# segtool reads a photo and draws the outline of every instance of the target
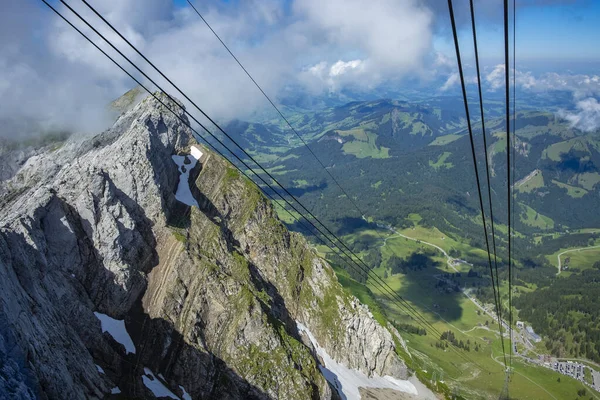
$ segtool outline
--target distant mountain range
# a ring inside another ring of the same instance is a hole
[[[423,218],[422,222],[456,234],[481,245],[481,226],[471,152],[464,116],[464,104],[451,97],[439,97],[416,103],[387,100],[355,102],[310,113],[300,112],[292,114],[289,118],[296,130],[359,206],[366,217],[397,226],[404,226],[410,213],[419,213]],[[600,226],[600,215],[595,210],[600,191],[600,134],[576,131],[553,113],[541,111],[519,111],[516,116],[515,175],[516,230],[524,235]],[[342,193],[289,128],[274,120],[261,123],[233,121],[224,128],[268,166],[281,182],[294,189],[301,199],[338,229],[345,231],[362,226],[364,222],[349,200],[341,200]],[[488,155],[496,223],[506,225],[506,138],[502,103],[491,103],[486,110]],[[482,188],[486,192],[484,150],[480,123],[476,121],[473,125]]]

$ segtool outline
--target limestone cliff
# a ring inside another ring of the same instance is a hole
[[[236,398],[327,399],[336,394],[319,370],[320,360],[306,335],[299,332],[298,323],[308,328],[323,349],[336,361],[367,376],[407,377],[407,370],[395,352],[393,337],[372,318],[366,308],[342,289],[329,265],[315,254],[300,235],[287,231],[262,193],[225,160],[195,142],[188,127],[152,98],[147,98],[121,115],[110,130],[94,137],[70,139],[63,147],[45,152],[35,152],[2,183],[0,222],[0,351],[0,391],[21,398],[101,398],[120,395],[129,398],[178,397],[183,398]],[[190,207],[174,199],[180,175],[171,155],[189,153],[192,144],[204,153],[190,173],[190,188],[199,207]],[[131,344],[114,332],[124,319],[123,335],[130,336]]]

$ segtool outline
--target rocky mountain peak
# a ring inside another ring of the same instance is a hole
[[[342,389],[324,377],[332,367],[341,376],[357,376],[368,385],[371,379],[393,378],[377,383],[415,394],[418,389],[409,381],[393,381],[409,377],[405,366],[395,353],[395,340],[358,301],[341,288],[331,267],[314,253],[302,236],[288,232],[261,191],[223,159],[195,142],[182,111],[180,120],[166,108],[181,110],[165,94],[158,93],[161,103],[149,96],[123,113],[109,130],[93,137],[72,137],[59,148],[30,156],[10,179],[2,181],[4,206],[0,215],[0,320],[6,328],[0,331],[0,353],[9,360],[10,370],[0,368],[0,391],[17,391],[43,398],[102,398],[120,393],[130,398],[329,398]],[[177,200],[181,177],[188,179],[189,190],[195,201],[192,207]],[[173,156],[189,154],[192,146],[197,161],[189,171],[174,162]],[[5,344],[15,343],[8,355]]]

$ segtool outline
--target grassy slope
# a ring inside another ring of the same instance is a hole
[[[561,161],[561,154],[567,153],[572,150],[580,151],[584,152],[589,153],[588,140],[585,138],[577,137],[575,138],[559,142],[551,145],[546,148],[542,154],[542,158],[548,158],[553,161]]]
[[[516,190],[522,193],[529,193],[536,189],[541,188],[545,186],[543,175],[544,174],[540,171],[528,181],[516,187]]]
[[[442,310],[432,311],[433,304],[444,304],[449,303],[448,295],[436,292],[433,287],[435,283],[430,274],[416,273],[410,277],[400,274],[390,276],[388,271],[388,283],[410,300],[414,301],[414,306],[426,314],[439,330],[452,329],[461,339],[480,340],[494,336],[491,332],[475,327],[487,318],[477,315],[475,306],[463,296],[455,297],[451,301],[456,304],[455,310]],[[470,393],[486,395],[496,395],[502,387],[497,385],[498,377],[502,375],[502,367],[491,358],[493,353],[496,357],[500,352],[500,343],[497,339],[486,345],[476,358],[481,360],[483,366],[490,364],[501,369],[491,374],[489,380],[482,372],[472,368],[474,378],[467,376],[468,368],[464,372],[460,371],[460,364],[455,361],[457,357],[454,352],[445,352],[430,346],[438,338],[404,334],[411,342],[408,346],[423,353],[422,362],[430,369],[436,369],[434,364],[439,363],[448,375],[452,369],[458,369],[455,380],[464,380],[465,393]],[[555,382],[559,375],[545,369],[529,367],[515,362],[516,373],[511,383],[512,393],[518,393],[518,398],[550,398],[536,383],[550,391],[555,398],[575,398],[577,389],[581,387],[577,382],[570,382],[567,377],[561,376],[562,383]],[[404,234],[434,243],[447,250],[454,247],[464,254],[473,254],[479,256],[486,256],[485,252],[473,248],[459,240],[448,237],[438,230],[416,226],[414,230],[410,228],[402,231]],[[381,150],[374,145],[376,138],[371,138],[365,128],[361,127],[348,133],[344,149],[346,153],[361,157],[378,157]],[[430,248],[421,244],[398,237],[387,240],[381,250],[384,263],[393,254],[404,258],[420,248]],[[362,285],[336,270],[341,282],[364,302],[375,308],[377,295],[365,289]],[[551,219],[537,213],[528,206],[522,216],[525,223],[545,229],[552,229],[554,223]],[[395,305],[379,300],[384,305],[378,318],[385,314],[390,318],[406,318],[400,310],[392,310]],[[600,179],[600,175],[596,176],[579,176],[577,182],[568,181],[573,185],[592,188]],[[530,192],[547,184],[540,173],[518,191]],[[506,141],[501,133],[494,135],[499,140],[490,147],[495,153],[504,152]],[[552,148],[549,155],[545,152],[545,156],[555,159],[571,147],[563,145]],[[450,143],[458,138],[452,134],[438,138],[432,145],[441,145]],[[443,318],[448,322],[443,321],[436,312],[445,313],[456,312],[456,308],[460,309],[460,319]],[[430,165],[437,169],[444,165],[449,153],[444,157],[445,152],[436,160],[430,161]],[[376,246],[381,246],[385,238],[391,236],[373,231],[369,233],[378,235],[380,240]],[[531,137],[542,134],[539,127],[531,127]],[[446,272],[444,258],[436,257],[441,264],[440,273]],[[414,213],[409,218],[418,225],[420,217]],[[383,277],[385,268],[378,268],[374,270]],[[517,373],[522,373],[535,382],[533,383]],[[319,247],[320,252],[326,253],[328,249]],[[352,234],[346,238],[351,242]],[[347,124],[352,117],[342,123]],[[568,185],[575,189],[585,190]],[[475,354],[473,350],[468,355]]]
[[[358,158],[365,158],[369,157],[374,158],[389,158],[389,148],[376,146],[376,142],[377,134],[360,129],[356,129],[351,131],[344,131],[347,135],[355,138],[355,140],[345,142],[343,145],[342,150],[347,154],[356,156]],[[337,132],[341,134],[342,130]]]
[[[442,153],[435,162],[431,160],[429,162],[429,166],[435,168],[433,169],[437,170],[441,168],[445,168],[448,169],[453,167],[454,166],[451,162],[446,162],[447,158],[453,153],[447,152]]]
[[[556,185],[561,188],[566,189],[568,195],[574,198],[578,198],[582,197],[586,194],[588,193],[587,190],[570,185],[560,182],[556,180],[552,180],[552,183]]]
[[[520,214],[520,219],[524,224],[542,229],[554,229],[554,221],[550,218],[541,214],[537,213],[534,209],[528,206],[521,203],[523,208]]]
[[[459,350],[473,362],[466,361],[450,349],[442,350],[435,347],[438,337],[431,333],[426,336],[403,333],[413,356],[417,357],[424,370],[436,370],[438,379],[453,382],[459,388],[457,392],[467,398],[496,398],[502,389],[504,381],[504,366],[498,362],[502,353],[498,335],[494,331],[495,325],[490,317],[478,314],[475,305],[463,296],[457,301],[461,312],[460,319],[451,319],[443,306],[433,310],[432,304],[442,305],[449,302],[446,295],[436,292],[430,277],[423,276],[417,279],[419,285],[413,290],[404,290],[403,284],[408,278],[401,275],[394,275],[385,280],[393,289],[397,291],[427,318],[439,332],[452,330],[459,340],[470,341],[472,348],[470,352]],[[562,376],[560,385],[556,381],[558,374],[542,368],[523,364],[515,358],[514,365],[516,372],[509,387],[515,393],[519,393],[518,398],[537,399],[548,398],[542,387],[549,391],[556,399],[574,395],[581,386],[578,382]],[[389,318],[408,323],[415,323],[394,303],[384,300],[384,296],[371,285],[371,289],[378,294],[379,299],[385,308]],[[477,352],[473,350],[475,342],[482,348]],[[484,329],[486,321],[490,324],[492,331]],[[499,359],[496,362],[492,357]]]
[[[583,270],[591,268],[595,262],[600,261],[600,248],[592,249],[586,249],[583,247],[581,251],[574,251],[566,253],[561,256],[561,263],[564,263],[566,258],[571,258],[569,267],[577,268]],[[558,254],[568,250],[574,250],[579,248],[562,248],[551,254],[546,255],[546,259],[553,265],[557,267],[558,265]],[[600,239],[587,246],[590,247],[600,245]],[[567,275],[571,273],[567,270],[560,273]]]
[[[454,134],[450,134],[448,135],[440,136],[438,137],[429,144],[429,146],[442,146],[450,143],[461,138],[463,135]]]
[[[588,190],[592,190],[597,183],[600,182],[600,174],[596,172],[587,172],[585,173],[579,174],[577,177],[577,183],[584,188]]]
[[[585,249],[564,254],[561,257],[561,262],[564,262],[566,258],[570,258],[569,264],[569,268],[577,268],[581,270],[592,268],[594,264],[600,260],[600,247],[595,249]]]

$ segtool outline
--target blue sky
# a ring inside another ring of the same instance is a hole
[[[600,64],[600,47],[597,42],[600,37],[600,1],[584,0],[528,0],[517,2],[517,59],[537,67],[540,63],[551,64],[545,66],[551,69],[554,62],[559,70],[570,64],[588,69],[594,69],[593,62]],[[476,2],[476,11],[479,17],[477,29],[480,36],[480,50],[482,57],[491,61],[500,61],[502,57],[503,36],[501,0],[495,0],[496,7],[489,1]],[[447,30],[436,34],[435,42],[440,49],[451,54],[451,38]],[[439,0],[443,5],[438,8],[441,12],[436,23],[448,23],[442,19],[449,17],[441,11],[447,9],[445,1]],[[182,8],[188,7],[187,0],[172,0],[176,6]],[[240,5],[237,0],[222,0],[221,2],[230,6]],[[465,7],[467,0],[454,0],[455,7]],[[464,28],[462,34],[470,34],[470,29]],[[489,8],[482,13],[477,8],[479,7]],[[282,2],[289,5],[293,1],[286,0]]]
[[[583,72],[592,73],[599,70],[600,62],[600,47],[597,42],[600,37],[600,1],[537,1],[533,0],[517,6],[516,24],[517,46],[516,54],[517,64],[541,72],[557,72],[573,69]],[[476,2],[477,25],[480,57],[486,62],[491,64],[503,62],[503,19],[501,1],[495,1],[496,7]],[[453,44],[449,30],[436,34],[435,45],[437,49],[450,56],[454,54]],[[468,24],[462,24],[459,40],[467,56],[472,54],[471,30]],[[512,8],[510,18],[510,33],[512,46]],[[467,9],[463,7],[463,22],[465,21]],[[468,3],[455,0],[455,4]]]
[[[600,1],[581,1],[570,4],[518,8],[517,21],[517,50],[522,59],[545,59],[559,61],[570,60],[574,62],[583,61],[593,61],[600,62],[600,47],[598,43],[600,36]]]

